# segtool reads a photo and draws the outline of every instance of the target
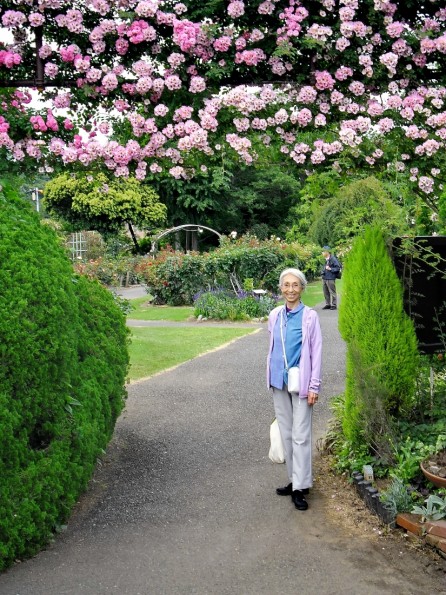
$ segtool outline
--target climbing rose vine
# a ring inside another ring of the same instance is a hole
[[[308,173],[320,165],[341,169],[353,161],[361,167],[388,169],[405,174],[433,205],[442,188],[446,133],[445,85],[446,73],[446,6],[438,0],[388,2],[383,0],[314,0],[190,1],[180,2],[149,0],[3,0],[0,10],[1,27],[13,40],[0,46],[0,82],[3,86],[0,109],[0,149],[8,159],[20,160],[33,158],[49,169],[55,161],[90,166],[98,161],[118,177],[133,174],[139,179],[167,170],[177,178],[189,178],[201,164],[236,157],[249,164],[255,160],[260,150],[278,151]],[[39,96],[46,104],[37,110],[26,87],[13,83],[32,77],[36,50],[42,60],[45,85]]]

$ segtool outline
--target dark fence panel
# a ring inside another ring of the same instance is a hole
[[[393,243],[392,250],[395,267],[404,287],[404,298],[405,310],[414,322],[420,351],[425,354],[430,354],[445,351],[446,333],[446,236],[420,236],[413,238],[396,238]]]

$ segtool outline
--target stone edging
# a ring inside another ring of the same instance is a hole
[[[395,515],[388,510],[380,500],[380,495],[378,489],[373,486],[371,481],[365,480],[363,476],[359,471],[352,472],[353,483],[359,496],[361,497],[367,506],[373,513],[379,517],[383,524],[387,525],[389,528],[394,529],[396,526],[396,520]]]

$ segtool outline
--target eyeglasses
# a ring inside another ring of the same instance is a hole
[[[301,285],[300,283],[291,283],[293,284],[288,283],[284,283],[282,286],[282,289],[298,289],[302,286]]]

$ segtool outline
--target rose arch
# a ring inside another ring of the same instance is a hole
[[[357,166],[405,176],[432,209],[436,209],[443,190],[446,129],[445,90],[446,68],[446,9],[441,1],[333,0],[225,0],[177,2],[166,0],[4,0],[0,9],[0,26],[9,36],[0,48],[0,149],[2,158],[14,163],[32,159],[46,172],[62,166],[107,168],[116,177],[133,175],[141,179],[165,172],[179,179],[189,179],[201,166],[236,159],[249,164],[272,155],[290,160],[305,175],[322,166],[345,171]],[[39,108],[32,100],[31,86],[39,86]]]
[[[214,234],[220,239],[223,235],[213,229],[209,227],[204,225],[194,224],[183,224],[163,231],[152,240],[151,250],[151,254],[155,254],[158,248],[158,243],[160,239],[168,235],[176,233],[182,230],[188,232],[192,232],[201,233],[206,230]],[[190,242],[191,249],[195,250],[194,244],[193,235]]]

